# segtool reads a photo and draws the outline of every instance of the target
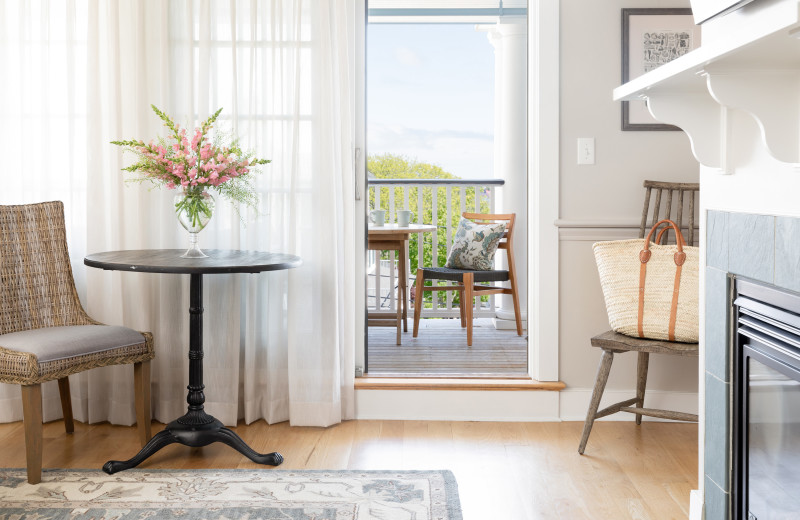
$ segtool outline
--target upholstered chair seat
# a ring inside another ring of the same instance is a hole
[[[119,364],[124,364],[126,360],[152,356],[152,336],[148,333],[141,333],[122,326],[92,325],[74,325],[41,328],[21,331],[0,335],[0,382],[27,385],[39,383],[68,376],[94,367]]]

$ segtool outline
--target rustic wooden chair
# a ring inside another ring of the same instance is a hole
[[[123,327],[102,325],[88,316],[82,307],[75,288],[67,247],[62,203],[57,201],[30,205],[0,206],[0,383],[21,384],[28,482],[34,484],[40,482],[42,465],[42,408],[41,383],[56,379],[58,383],[66,432],[74,432],[68,375],[97,367],[121,364],[134,364],[136,411],[140,440],[143,446],[150,438],[150,360],[154,357],[153,338],[149,332],[139,332]]]
[[[522,336],[522,328],[513,251],[513,234],[515,214],[485,214],[464,212],[462,216],[480,223],[499,222],[506,222],[505,234],[498,247],[506,251],[508,262],[508,270],[476,270],[456,269],[445,267],[436,267],[418,268],[416,279],[413,337],[417,338],[423,299],[423,291],[460,291],[460,309],[461,325],[467,329],[467,345],[472,346],[473,297],[494,294],[511,294],[514,306],[517,334]],[[436,286],[424,286],[424,280],[445,280],[457,282],[457,285]],[[509,287],[479,285],[475,283],[490,282],[504,282],[509,281]]]
[[[666,410],[644,408],[645,391],[650,353],[698,357],[698,344],[673,342],[636,338],[617,333],[612,330],[591,338],[591,346],[602,349],[602,355],[592,396],[586,418],[578,452],[583,455],[594,420],[621,411],[636,414],[636,425],[641,424],[642,415],[675,420],[697,422],[697,415]],[[645,232],[662,219],[672,219],[684,235],[687,245],[697,245],[697,230],[695,222],[695,204],[699,189],[699,183],[675,183],[651,181],[643,181],[646,194],[638,238],[645,238]],[[609,406],[600,411],[598,409],[610,371],[614,355],[627,352],[638,352],[636,397]],[[651,196],[655,190],[655,199]],[[674,235],[670,241],[676,241]],[[648,215],[651,219],[648,224]]]

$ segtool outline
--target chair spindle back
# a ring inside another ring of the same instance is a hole
[[[663,219],[669,219],[675,222],[684,235],[687,245],[697,245],[698,236],[695,211],[696,207],[695,201],[699,191],[699,183],[676,183],[645,180],[643,184],[646,189],[645,199],[639,233],[639,238],[644,238],[651,227]],[[663,243],[675,242],[675,238],[667,230]],[[654,201],[652,195],[655,190],[655,196]]]

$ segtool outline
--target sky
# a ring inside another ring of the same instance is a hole
[[[484,179],[493,177],[494,91],[494,50],[485,32],[475,31],[475,24],[369,24],[367,31],[367,150],[370,155],[389,153],[440,166],[447,172],[463,178]]]

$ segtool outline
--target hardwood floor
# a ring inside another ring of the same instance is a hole
[[[583,423],[513,423],[397,421],[358,421],[348,421],[330,428],[290,427],[287,422],[269,426],[263,421],[237,427],[236,432],[258,452],[279,451],[286,458],[280,469],[451,469],[456,476],[465,520],[612,519],[645,519],[660,520],[688,518],[690,490],[697,488],[697,424],[646,422],[639,427],[632,422],[596,422],[584,456],[576,453]],[[75,434],[65,435],[63,421],[44,424],[44,468],[99,468],[109,459],[125,459],[137,452],[140,447],[135,427],[75,424]],[[190,448],[178,445],[167,446],[143,464],[141,468],[260,468],[225,445],[217,443],[203,448]],[[22,422],[0,425],[0,467],[23,467],[26,463]],[[164,426],[153,423],[154,434]]]
[[[401,345],[396,345],[396,327],[368,327],[368,371],[371,376],[391,376],[424,377],[438,376],[451,377],[463,376],[478,377],[517,377],[527,375],[527,331],[523,331],[523,336],[518,336],[515,330],[496,330],[490,318],[475,319],[473,323],[473,344],[469,348],[466,344],[466,329],[461,328],[459,319],[420,319],[420,329],[417,338],[413,338],[413,318],[409,317],[408,332],[401,333]]]

